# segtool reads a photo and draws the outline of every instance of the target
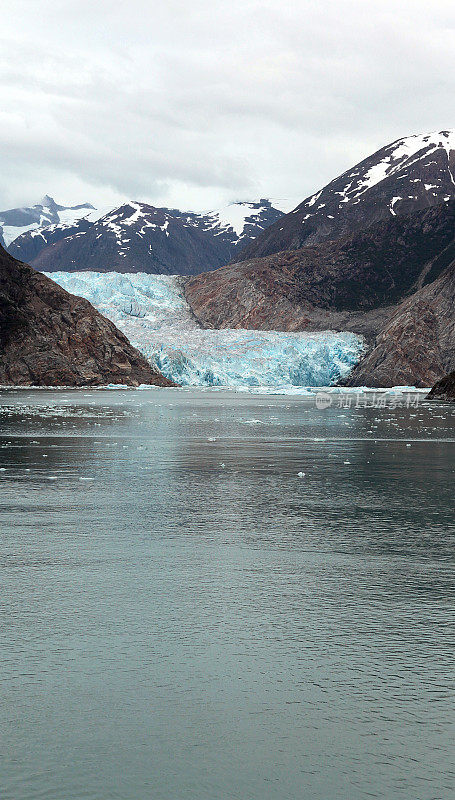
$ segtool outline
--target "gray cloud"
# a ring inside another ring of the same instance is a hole
[[[166,205],[205,208],[233,199],[265,196],[303,198],[334,176],[385,143],[406,134],[455,126],[453,80],[455,10],[452,0],[296,0],[195,0],[191,5],[181,0],[117,2],[74,0],[2,0],[3,18],[0,47],[0,161],[1,175],[0,207],[31,202],[47,191],[61,201],[113,203],[129,197]]]

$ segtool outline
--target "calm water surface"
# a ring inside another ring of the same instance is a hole
[[[368,800],[450,800],[455,797],[454,543],[455,407],[421,403],[418,408],[342,409],[316,410],[314,398],[243,395],[234,393],[152,389],[123,391],[3,391],[0,395],[1,649],[1,800]]]

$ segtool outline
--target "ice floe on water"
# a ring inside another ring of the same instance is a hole
[[[359,360],[363,350],[363,338],[350,332],[291,333],[271,331],[237,330],[204,330],[198,326],[185,299],[181,281],[177,276],[87,272],[56,272],[47,274],[69,292],[86,298],[104,315],[113,321],[139,350],[168,377],[180,385],[243,388],[265,387],[283,390],[308,386],[330,386],[346,376]]]

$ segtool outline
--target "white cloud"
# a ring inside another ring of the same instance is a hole
[[[455,126],[453,80],[453,33],[455,14],[452,0],[299,0],[194,0],[191,4],[177,0],[131,0],[128,4],[114,0],[4,0],[0,50],[0,164],[2,177],[0,207],[33,201],[47,191],[60,200],[111,203],[130,197],[158,204],[200,208],[235,199],[268,195],[304,197],[340,172],[385,143],[409,133]]]

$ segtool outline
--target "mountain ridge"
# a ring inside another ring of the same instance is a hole
[[[66,221],[72,222],[96,209],[90,202],[71,206],[58,205],[53,198],[46,194],[41,201],[33,206],[26,206],[9,209],[0,212],[0,244],[8,248],[11,243],[21,235],[50,225],[62,224]]]
[[[23,233],[10,244],[8,252],[42,271],[77,270],[82,269],[108,271],[142,271],[159,274],[193,274],[225,265],[241,249],[246,241],[250,241],[274,221],[282,217],[284,212],[274,207],[268,198],[253,202],[236,202],[216,211],[204,213],[187,212],[176,209],[160,208],[136,201],[130,201],[95,218],[86,216],[69,226],[61,223]]]
[[[292,250],[349,235],[376,222],[398,215],[407,215],[455,196],[455,130],[442,131],[405,137],[383,147],[337,177],[320,190],[304,200],[293,210],[245,247],[238,260],[267,256],[285,250]]]

